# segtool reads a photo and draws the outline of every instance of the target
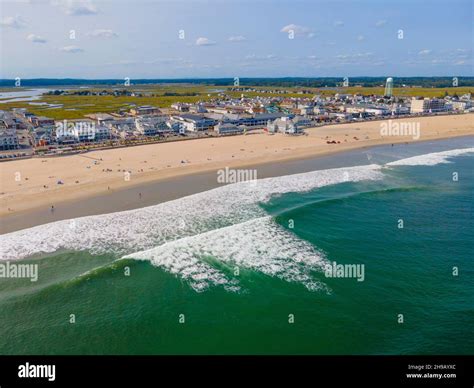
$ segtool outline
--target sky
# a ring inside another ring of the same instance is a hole
[[[287,77],[422,76],[473,76],[473,2],[469,0],[347,0],[341,1],[199,0],[155,1],[149,0],[0,0],[0,78],[83,78],[87,79],[126,78],[134,79],[143,78]]]

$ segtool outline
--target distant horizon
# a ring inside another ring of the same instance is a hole
[[[394,78],[405,79],[421,78],[426,79],[450,79],[454,77],[451,75],[435,76],[414,75],[410,76],[384,75],[378,75],[376,76],[352,76],[347,78],[352,79],[385,79],[390,77]],[[148,77],[130,78],[131,81],[136,80],[146,80],[148,81],[159,80],[225,80],[229,79],[233,80],[235,76],[220,76],[218,77],[160,77],[156,78],[152,77]],[[344,79],[344,76],[337,76],[263,76],[237,77],[241,80],[254,79],[267,79],[269,80],[276,79]],[[106,81],[125,80],[122,78],[113,77],[109,78],[102,78],[64,77],[60,78],[50,77],[33,77],[29,78],[21,78],[21,80],[69,80],[92,81],[102,80]],[[474,79],[474,75],[456,75],[455,77],[460,78]],[[0,78],[0,82],[9,81],[15,82],[15,78]]]
[[[20,79],[18,86],[15,79],[0,79],[0,87],[7,88],[45,88],[64,89],[76,87],[115,87],[131,88],[149,85],[171,85],[187,84],[195,86],[211,86],[224,88],[235,87],[246,88],[250,87],[255,88],[296,88],[300,89],[311,88],[338,88],[359,87],[363,88],[380,87],[386,83],[387,76],[363,76],[359,77],[304,77],[242,77],[237,79],[230,77],[208,78],[145,78],[129,79],[129,85],[125,84],[126,79],[116,78],[98,78],[94,79],[76,78],[40,78]],[[405,77],[390,76],[393,80],[393,85],[398,88],[403,87],[441,88],[474,87],[474,76],[457,76],[457,85],[454,85],[454,78],[449,76],[445,77],[438,76],[434,77],[419,76]],[[345,86],[341,84],[345,81],[349,83]]]

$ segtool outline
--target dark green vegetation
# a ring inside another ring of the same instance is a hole
[[[336,87],[341,85],[343,77],[285,77],[283,78],[240,78],[239,83],[243,86],[250,86],[295,87]],[[36,87],[51,86],[68,86],[101,85],[118,86],[123,85],[124,80],[119,79],[86,80],[84,79],[26,79],[22,81],[22,86]],[[134,84],[181,84],[186,83],[200,85],[232,86],[234,83],[234,78],[198,79],[188,78],[190,79],[135,79],[130,81]],[[436,88],[443,87],[450,87],[453,83],[453,76],[446,77],[394,77],[394,86],[398,86],[405,85],[409,86],[432,87]],[[385,83],[386,77],[350,77],[349,82],[354,85],[355,84],[365,87],[372,87],[379,86]],[[468,77],[458,76],[458,86],[474,86],[474,77]],[[0,87],[9,87],[14,86],[16,80],[10,79],[0,79]]]

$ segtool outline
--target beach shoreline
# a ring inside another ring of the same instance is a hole
[[[121,150],[93,151],[84,156],[77,155],[58,158],[19,160],[0,165],[2,184],[0,199],[0,233],[5,233],[62,219],[127,210],[148,206],[218,187],[216,171],[225,167],[257,169],[259,178],[288,174],[288,170],[285,166],[297,161],[312,160],[354,152],[359,152],[379,146],[395,144],[409,144],[474,135],[473,114],[453,116],[401,119],[421,123],[421,139],[414,139],[408,136],[380,137],[380,121],[327,126],[308,129],[308,136],[293,137],[281,135],[252,134],[223,138],[211,138],[173,144],[153,144]],[[328,140],[339,140],[340,144],[327,144]],[[124,172],[130,171],[129,180],[124,179]],[[104,172],[104,167],[112,171],[114,165],[116,171]],[[64,184],[56,184],[55,180],[64,180]],[[12,179],[20,174],[20,182]],[[46,181],[48,188],[40,186]],[[184,155],[191,156],[187,160]]]

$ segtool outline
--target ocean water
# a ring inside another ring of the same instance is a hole
[[[397,153],[374,152],[366,163],[326,169],[230,185],[141,209],[56,222],[0,236],[1,259],[13,263],[38,263],[39,277],[35,283],[27,279],[0,279],[0,354],[474,354],[474,225],[473,216],[474,174],[474,140],[468,139],[438,143],[436,152],[426,152],[427,145]],[[327,266],[335,263],[345,265],[360,265],[364,270],[364,278],[327,276]]]

